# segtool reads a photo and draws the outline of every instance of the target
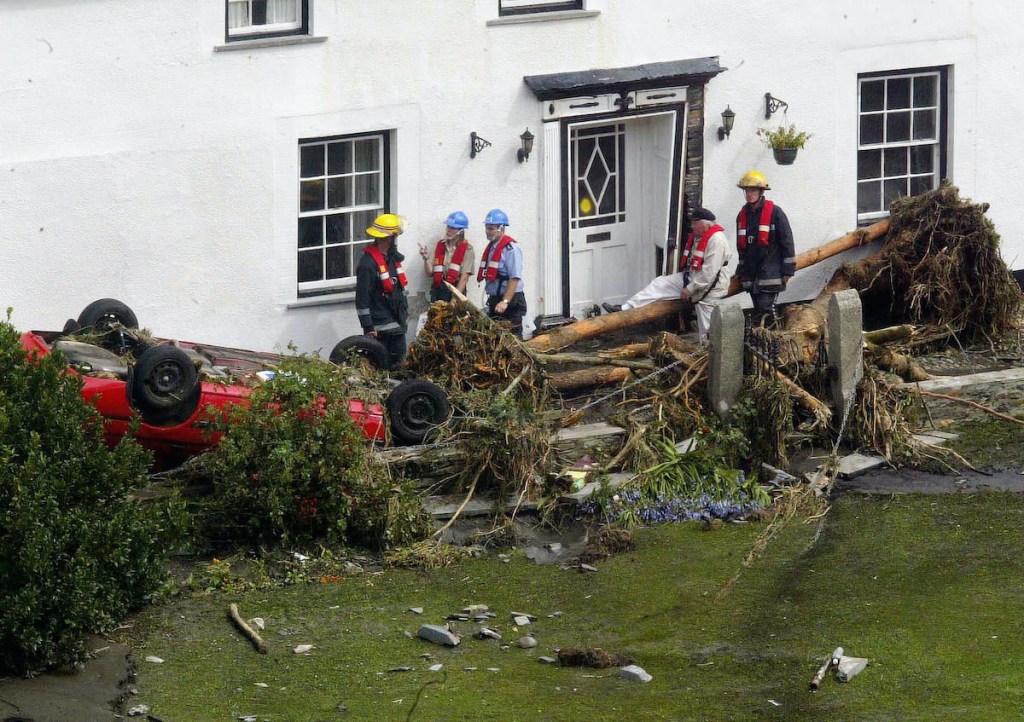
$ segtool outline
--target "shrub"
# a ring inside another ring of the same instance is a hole
[[[348,403],[353,394],[350,372],[310,357],[286,358],[277,376],[254,389],[248,405],[234,405],[219,422],[225,435],[207,457],[206,469],[215,483],[207,520],[207,534],[214,540],[268,546],[354,543],[375,546],[404,543],[425,533],[425,516],[410,489],[393,485],[384,468],[371,462],[370,445],[348,414]]]
[[[148,454],[129,438],[112,450],[104,447],[100,415],[81,398],[81,378],[67,372],[63,359],[57,354],[29,360],[19,341],[19,336],[8,320],[0,322],[0,510],[5,521],[0,529],[0,669],[21,673],[82,661],[86,636],[109,629],[156,591],[164,577],[164,562],[181,529],[181,507],[176,501],[142,506],[128,500],[126,493],[147,483]]]
[[[794,123],[789,125],[781,125],[776,128],[761,128],[756,132],[766,146],[773,149],[801,149],[813,135],[804,131],[797,131]]]

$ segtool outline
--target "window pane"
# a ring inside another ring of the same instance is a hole
[[[326,278],[332,279],[348,277],[354,275],[351,268],[350,247],[344,246],[331,247],[327,248],[326,252],[327,262],[327,269]]]
[[[879,111],[884,109],[884,92],[885,80],[863,81],[860,86],[861,92],[861,112],[874,111]]]
[[[374,220],[380,211],[376,210],[367,210],[356,212],[351,214],[353,219],[353,235],[354,239],[369,239],[369,235],[366,233],[366,229],[372,226]]]
[[[298,10],[298,0],[269,0],[267,11],[267,21],[270,23],[293,23],[299,21]]]
[[[300,212],[306,212],[320,210],[324,209],[324,193],[325,185],[323,179],[312,181],[304,181],[300,183]]]
[[[911,195],[918,195],[930,191],[934,189],[934,175],[929,175],[925,176],[912,177],[910,180],[910,191]]]
[[[351,221],[349,215],[345,214],[328,215],[325,220],[326,230],[326,243],[332,245],[352,241],[351,228]]]
[[[910,94],[911,78],[898,78],[889,80],[888,85],[887,103],[886,104],[887,109],[901,109],[910,107]]]
[[[353,260],[352,267],[356,268],[366,248],[371,245],[369,241],[356,243],[351,246],[352,250],[352,256]]]
[[[877,181],[858,183],[858,213],[860,214],[877,212],[882,210],[881,199],[881,183]]]
[[[927,145],[929,146],[914,146],[910,148],[910,173],[930,173],[934,171],[935,146]]]
[[[899,112],[897,113],[889,113],[886,117],[886,142],[891,143],[895,142],[908,141],[910,138],[910,112]]]
[[[881,150],[863,150],[858,152],[858,180],[877,178],[881,176]]]
[[[328,187],[327,207],[333,209],[348,207],[352,206],[352,177],[345,176],[338,178],[329,178],[327,189]]]
[[[306,178],[320,176],[324,175],[324,151],[322,145],[314,145],[310,146],[305,146],[300,149],[300,155],[301,177]]]
[[[298,248],[320,247],[323,243],[323,224],[322,217],[299,218],[298,222]]]
[[[252,0],[251,4],[252,20],[252,25],[265,25],[267,21],[267,0]]]
[[[907,195],[907,178],[900,178],[898,179],[890,179],[884,181],[884,193],[883,202],[886,209],[896,199]]]
[[[379,162],[378,139],[357,140],[354,144],[354,150],[355,162],[354,169],[356,172],[363,171],[370,171],[379,170]]]
[[[248,0],[229,0],[228,7],[228,25],[229,29],[244,27],[248,27],[251,23],[249,13],[249,5]]]
[[[889,148],[884,151],[884,166],[885,176],[899,176],[907,174],[907,147],[900,147],[898,148]]]
[[[298,281],[299,283],[323,280],[323,253],[321,249],[309,251],[299,251],[298,256]]]
[[[883,141],[883,115],[863,115],[860,120],[860,144],[864,145],[880,143]]]
[[[920,107],[933,106],[937,105],[936,91],[937,85],[937,78],[933,75],[914,77],[913,87],[914,107]]]
[[[328,173],[334,175],[352,172],[352,165],[351,142],[345,141],[343,142],[337,142],[328,144],[327,151]]]
[[[577,143],[576,155],[577,159],[576,167],[576,176],[581,177],[585,174],[588,163],[594,150],[595,140],[591,138],[580,138]]]
[[[363,205],[372,204],[376,205],[380,203],[379,182],[379,175],[375,174],[367,174],[355,177],[355,205]]]
[[[913,130],[913,136],[914,140],[931,140],[936,139],[936,122],[935,124],[936,111],[932,110],[925,110],[923,111],[915,111],[913,114],[914,125]]]

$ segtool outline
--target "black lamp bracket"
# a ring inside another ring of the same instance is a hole
[[[480,137],[475,131],[470,133],[471,143],[470,155],[471,159],[476,157],[477,154],[485,148],[491,146],[492,143]]]
[[[770,119],[771,115],[776,112],[781,108],[785,114],[788,109],[788,103],[772,96],[770,92],[765,92],[765,118]]]

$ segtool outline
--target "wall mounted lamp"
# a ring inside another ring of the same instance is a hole
[[[491,146],[492,143],[480,137],[475,131],[470,133],[471,142],[470,155],[471,159],[476,157],[477,154],[485,148]]]
[[[785,113],[788,108],[788,103],[772,96],[770,92],[765,92],[765,119],[770,119],[772,114],[782,108],[784,113]]]
[[[521,145],[517,152],[517,158],[520,163],[528,161],[529,157],[532,152],[535,137],[527,127],[524,133],[520,135]]]
[[[726,139],[730,134],[734,124],[735,114],[727,104],[727,109],[721,113],[722,125],[718,130],[718,137],[720,141]]]

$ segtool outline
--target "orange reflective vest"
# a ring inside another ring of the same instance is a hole
[[[374,243],[366,247],[365,252],[370,255],[377,266],[380,280],[382,285],[383,293],[389,294],[394,290],[394,286],[385,258]],[[400,262],[396,260],[395,265],[400,286],[404,288],[408,282]]]
[[[501,257],[506,247],[515,241],[510,236],[504,235],[501,240],[496,243],[491,241],[485,250],[480,263],[477,276],[477,281],[482,282],[486,278],[487,281],[491,281],[498,280],[498,269]]]
[[[694,233],[690,233],[680,259],[679,270],[684,271],[688,270],[699,271],[702,267],[705,257],[706,249],[710,238],[713,234],[724,230],[721,226],[716,224],[709,227],[696,244],[696,248],[693,247],[695,237]]]
[[[757,244],[763,246],[769,245],[769,236],[771,225],[771,219],[774,208],[774,203],[766,199],[761,210],[757,235]],[[740,251],[746,250],[747,244],[747,233],[746,224],[748,207],[744,206],[740,211],[737,220],[737,246]]]
[[[457,245],[453,254],[452,260],[446,274],[444,268],[444,262],[446,254],[446,241],[442,239],[437,244],[435,249],[433,271],[433,287],[440,287],[443,279],[455,286],[461,273],[461,266],[469,245],[468,241],[464,240]]]

